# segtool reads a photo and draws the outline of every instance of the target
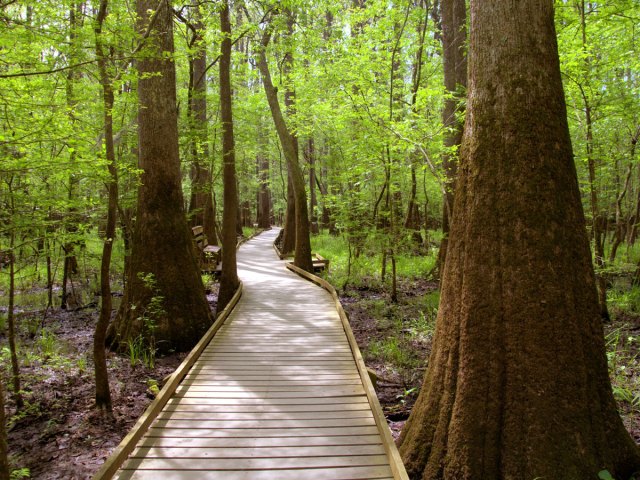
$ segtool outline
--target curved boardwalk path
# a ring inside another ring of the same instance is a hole
[[[189,372],[116,477],[123,479],[219,479],[229,480],[382,479],[394,478],[385,446],[385,437],[379,430],[333,299],[328,292],[287,270],[271,248],[278,229],[273,229],[246,243],[238,252],[239,275],[244,285],[243,294],[237,306]]]

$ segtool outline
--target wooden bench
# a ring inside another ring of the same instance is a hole
[[[199,259],[202,272],[208,273],[219,274],[221,270],[221,247],[216,245],[209,245],[207,238],[204,232],[203,226],[192,227],[194,241],[200,253]]]
[[[329,269],[329,265],[330,261],[319,254],[315,253],[316,254],[312,254],[312,256],[313,268],[314,272],[321,272]]]

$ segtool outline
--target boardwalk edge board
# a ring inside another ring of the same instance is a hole
[[[229,303],[216,318],[214,322],[202,338],[174,372],[154,400],[148,407],[130,431],[107,459],[98,472],[94,475],[93,480],[104,480],[111,479],[135,448],[138,442],[143,436],[167,403],[191,368],[195,363],[214,336],[224,323],[239,300],[242,294],[242,282],[240,282],[237,290]]]
[[[352,351],[369,403],[374,414],[374,418],[379,431],[383,439],[385,450],[389,458],[392,471],[395,479],[406,480],[409,478],[399,453],[392,436],[374,388],[366,369],[366,366],[345,312],[341,304],[337,293],[335,289],[329,282],[294,265],[290,262],[286,262],[286,267],[293,272],[323,288],[329,292],[333,298]]]

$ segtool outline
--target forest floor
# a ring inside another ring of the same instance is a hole
[[[97,317],[97,309],[92,308],[76,311],[55,311],[50,313],[32,337],[25,328],[21,334],[23,386],[26,407],[20,415],[11,417],[9,433],[10,454],[13,468],[29,468],[31,479],[85,479],[91,477],[134,424],[154,397],[153,391],[180,363],[185,354],[158,358],[153,369],[136,360],[133,365],[130,356],[110,354],[108,359],[114,410],[113,419],[106,418],[94,409],[93,365],[91,357],[93,331]],[[438,299],[437,283],[424,281],[400,282],[398,303],[393,305],[384,289],[370,286],[345,289],[340,296],[368,367],[378,373],[377,392],[393,433],[397,438],[416,400],[421,384],[434,330]],[[610,351],[614,342],[617,355],[609,354],[610,361],[616,362],[614,382],[624,422],[636,440],[640,444],[640,412],[638,406],[637,391],[630,389],[625,400],[625,385],[637,380],[640,372],[637,366],[638,344],[628,339],[638,337],[640,330],[640,315],[618,312],[615,321],[606,328]],[[2,351],[2,364],[8,365],[7,348]],[[9,397],[6,411],[15,413],[13,402]],[[216,297],[215,292],[209,295],[209,302],[214,306]],[[361,285],[375,285],[362,280]],[[4,382],[8,380],[5,369]]]

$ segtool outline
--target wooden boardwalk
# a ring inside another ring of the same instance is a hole
[[[279,230],[273,229],[242,245],[238,253],[239,274],[244,286],[240,301],[209,344],[202,352],[115,477],[122,479],[221,479],[227,480],[384,479],[407,478],[376,400],[371,401],[372,390],[356,348],[354,355],[349,339],[331,294],[287,270],[271,246]]]

